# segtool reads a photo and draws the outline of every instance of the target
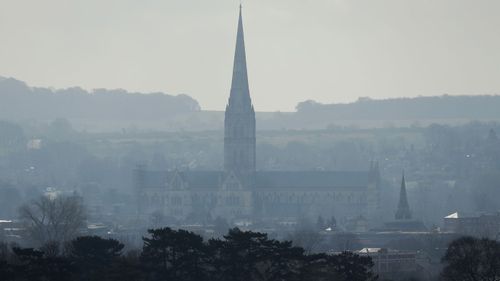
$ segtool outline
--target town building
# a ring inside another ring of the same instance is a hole
[[[425,280],[429,279],[424,273],[430,266],[429,260],[424,253],[422,253],[415,251],[405,251],[383,248],[364,248],[356,252],[361,256],[367,256],[371,257],[374,264],[373,269],[375,273],[380,277],[378,278],[393,280],[408,280],[413,278],[416,279]]]
[[[446,216],[443,220],[443,232],[448,232],[477,237],[482,238],[498,239],[500,236],[500,213],[492,213],[470,214],[456,212]]]

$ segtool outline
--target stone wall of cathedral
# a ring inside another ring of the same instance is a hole
[[[369,186],[364,188],[348,189],[308,190],[250,190],[246,189],[236,190],[219,188],[210,190],[174,190],[166,188],[160,189],[142,189],[139,197],[141,201],[140,205],[143,206],[141,213],[148,214],[160,212],[166,216],[173,217],[179,220],[184,220],[190,217],[198,217],[205,215],[215,218],[220,216],[230,220],[238,218],[259,219],[309,218],[314,219],[319,216],[328,217],[334,216],[339,220],[362,216],[368,219],[372,218],[378,208],[377,190]]]

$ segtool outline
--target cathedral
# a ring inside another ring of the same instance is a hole
[[[320,215],[326,217],[334,216],[338,219],[347,219],[362,216],[369,219],[374,216],[379,208],[380,176],[377,163],[370,165],[369,169],[364,171],[261,171],[256,169],[256,125],[255,112],[251,99],[248,78],[242,17],[240,6],[231,88],[225,112],[224,129],[224,171],[153,171],[139,166],[134,173],[135,185],[138,199],[139,215],[146,215],[156,212],[181,220],[191,217],[209,216],[213,218],[222,217],[230,220],[295,219],[305,217],[314,219]]]

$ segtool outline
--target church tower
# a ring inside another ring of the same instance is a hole
[[[226,173],[233,174],[240,179],[245,186],[251,183],[256,167],[256,129],[255,112],[251,101],[248,81],[242,17],[240,6],[236,45],[230,95],[225,113],[224,142],[224,169]]]
[[[408,220],[412,219],[412,217],[410,209],[407,198],[406,186],[405,181],[404,174],[403,172],[402,178],[399,201],[397,211],[395,215],[395,219],[398,220]]]

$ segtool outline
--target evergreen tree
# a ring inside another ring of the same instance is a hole
[[[222,241],[213,239],[209,241],[210,249],[212,250],[211,255],[220,260],[215,261],[218,271],[216,274],[221,280],[235,281],[242,280],[251,280],[261,274],[258,266],[270,256],[268,250],[271,242],[267,238],[267,234],[258,233],[249,231],[242,231],[235,227],[229,231]]]
[[[74,269],[66,258],[62,257],[45,257],[43,252],[30,248],[13,248],[13,251],[19,263],[14,264],[12,268],[14,269],[13,276],[13,280],[46,281],[44,280],[61,281],[71,280],[71,273]]]
[[[144,244],[141,261],[147,276],[147,280],[176,280],[181,281],[198,280],[196,281],[206,280],[207,276],[206,262],[207,258],[205,245],[202,238],[194,233],[183,230],[174,230],[168,228],[152,229],[148,230],[150,237],[143,237]]]
[[[349,281],[363,281],[376,280],[376,277],[371,270],[374,264],[371,258],[366,256],[360,256],[349,251],[345,251],[341,253],[330,257],[330,265],[342,280]]]
[[[443,280],[448,281],[463,280],[496,281],[500,280],[500,243],[496,241],[484,238],[480,239],[469,237],[462,237],[451,242],[442,260],[442,262],[446,265],[443,270],[442,275]]]
[[[77,269],[77,276],[76,280],[107,280],[110,270],[121,255],[124,245],[118,241],[113,239],[106,239],[96,236],[83,236],[72,240],[69,247],[69,257],[74,263]]]

